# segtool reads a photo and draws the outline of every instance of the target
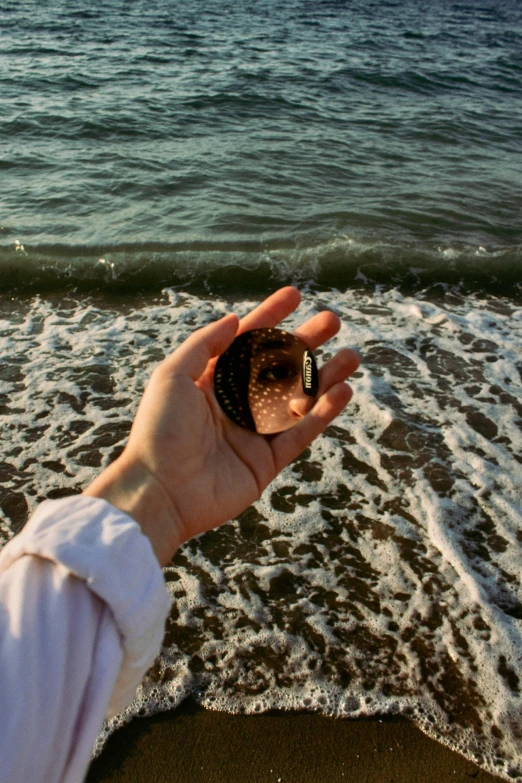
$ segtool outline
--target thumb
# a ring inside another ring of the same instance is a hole
[[[228,314],[219,320],[211,323],[190,335],[164,362],[164,370],[168,373],[184,374],[190,377],[195,381],[203,374],[210,359],[219,355],[225,351],[232,342],[237,332],[239,322],[236,314]]]

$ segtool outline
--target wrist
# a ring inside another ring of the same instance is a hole
[[[105,469],[86,489],[83,494],[103,499],[135,519],[144,534],[149,538],[154,552],[161,566],[165,566],[185,539],[183,535],[183,525],[166,491],[159,480],[154,475],[140,460],[128,458],[125,452]]]

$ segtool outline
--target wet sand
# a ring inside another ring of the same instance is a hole
[[[85,783],[348,783],[496,783],[500,780],[425,735],[407,720],[356,720],[328,718],[317,714],[276,712],[253,716],[235,715],[204,710],[189,700],[171,712],[133,721],[110,738],[101,756],[92,763]]]

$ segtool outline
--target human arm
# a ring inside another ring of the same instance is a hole
[[[93,744],[104,718],[121,710],[132,699],[137,685],[160,650],[165,619],[171,604],[152,547],[134,520],[100,499],[81,496],[42,503],[20,534],[14,537],[0,553],[0,701],[3,725],[0,734],[0,781],[8,783],[77,783],[82,780],[91,755]]]
[[[0,681],[0,701],[11,726],[0,743],[0,753],[10,764],[0,768],[0,781],[79,781],[104,714],[125,706],[158,650],[169,603],[158,562],[167,563],[180,543],[233,517],[254,501],[276,474],[314,439],[346,404],[352,394],[344,381],[359,363],[355,353],[343,350],[323,366],[320,376],[320,396],[312,411],[292,429],[270,439],[241,429],[224,417],[212,393],[212,375],[216,357],[228,347],[239,330],[276,325],[298,305],[299,293],[289,287],[275,294],[240,323],[233,314],[196,332],[156,369],[146,390],[134,422],[128,444],[120,458],[110,465],[80,497],[43,504],[21,533],[6,546],[0,556],[0,606],[3,610],[0,639],[4,669]],[[320,313],[295,332],[313,350],[337,332],[340,322],[332,313]],[[43,519],[49,510],[70,509],[60,520]],[[17,748],[23,747],[24,765],[19,761]],[[24,664],[30,667],[26,688]],[[54,642],[60,655],[53,659]]]

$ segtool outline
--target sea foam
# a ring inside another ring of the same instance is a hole
[[[128,711],[105,726],[97,745],[99,751],[109,733],[131,717],[171,708],[191,693],[206,708],[251,713],[273,708],[314,710],[341,717],[393,714],[408,716],[429,734],[506,779],[522,777],[520,754],[522,589],[520,583],[522,440],[521,365],[522,321],[520,308],[506,298],[447,294],[437,299],[378,290],[305,292],[301,308],[283,325],[288,329],[329,306],[343,319],[339,335],[317,352],[320,364],[342,345],[358,348],[364,361],[353,379],[354,400],[322,436],[279,476],[252,507],[219,529],[186,543],[164,573],[174,603],[161,656],[146,677]],[[17,302],[3,298],[0,322],[3,458],[1,478],[2,535],[6,539],[17,531],[40,499],[78,492],[123,448],[139,398],[154,366],[196,328],[233,309],[241,315],[255,303],[244,298],[233,302],[168,290],[160,297],[122,305],[109,300],[39,297]]]

